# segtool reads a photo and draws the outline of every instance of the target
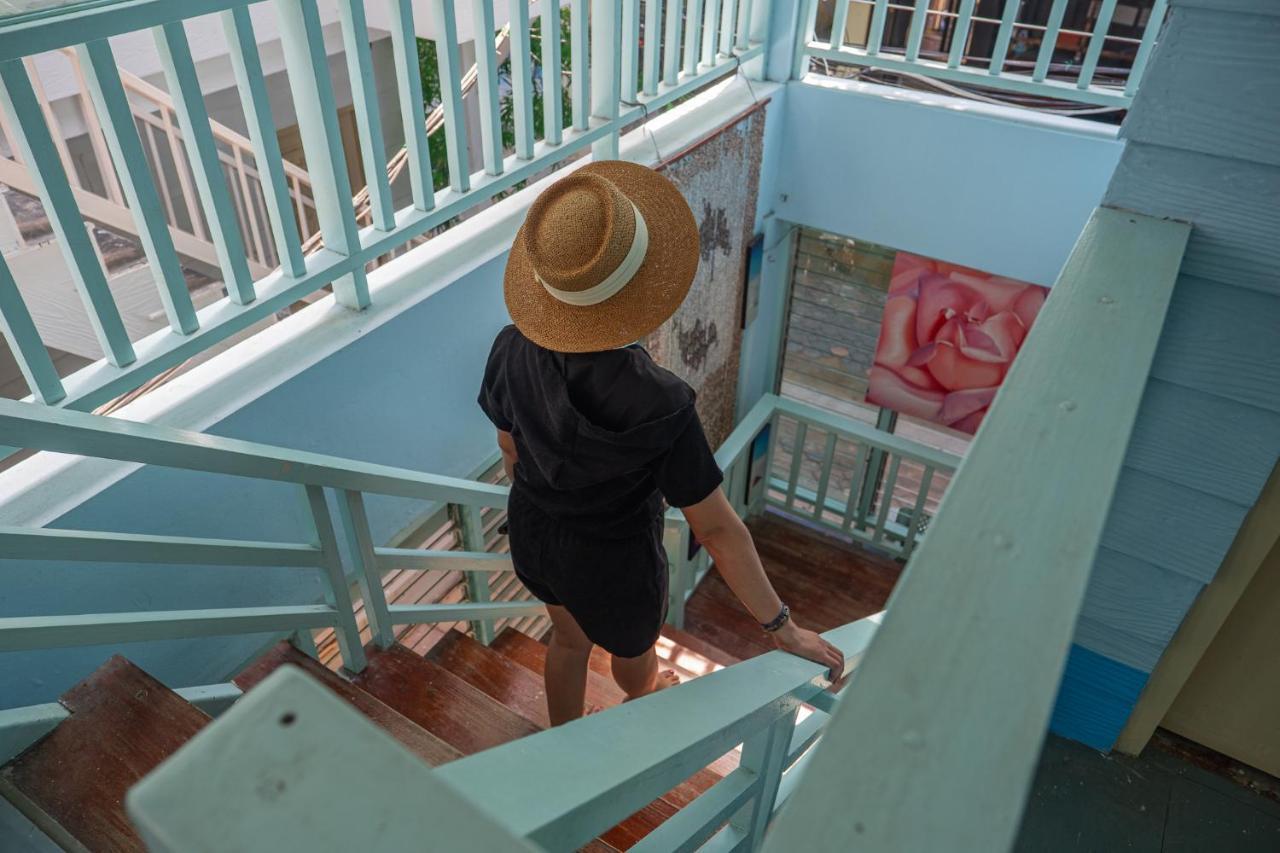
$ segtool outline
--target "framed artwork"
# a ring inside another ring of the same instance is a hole
[[[740,326],[744,330],[750,326],[758,314],[763,260],[763,234],[758,234],[753,237],[746,250],[745,279],[743,290],[743,309]]]
[[[895,258],[867,392],[867,402],[970,434],[975,434],[1047,296],[1049,288],[899,251]]]

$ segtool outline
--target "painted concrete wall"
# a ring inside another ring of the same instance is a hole
[[[792,222],[1045,285],[1052,284],[1093,208],[1099,204],[1123,147],[1106,127],[1053,117],[1028,116],[1024,111],[810,75],[804,83],[788,86],[782,141],[784,151],[773,204],[778,216]]]
[[[1163,34],[1123,131],[1127,147],[1104,199],[1108,204],[1191,222],[1193,227],[1108,520],[1055,713],[1054,730],[1101,749],[1111,748],[1164,650],[1202,588],[1211,581],[1280,454],[1280,279],[1275,275],[1280,256],[1280,147],[1273,132],[1280,120],[1280,100],[1256,95],[1280,87],[1274,52],[1280,36],[1280,7],[1270,0],[1240,0],[1227,6],[1198,0],[1173,0]]]

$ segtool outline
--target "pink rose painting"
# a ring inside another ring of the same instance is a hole
[[[899,251],[896,256],[874,361],[869,373],[868,402],[972,434],[978,428],[1048,294],[1047,288]]]

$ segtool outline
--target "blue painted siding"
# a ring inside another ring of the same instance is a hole
[[[1128,143],[1106,194],[1105,203],[1192,222],[1193,228],[1086,597],[1053,722],[1054,731],[1104,749],[1110,747],[1126,721],[1145,682],[1204,586],[1212,581],[1243,520],[1280,456],[1280,294],[1280,242],[1280,149],[1274,133],[1278,102],[1264,94],[1280,88],[1280,72],[1273,55],[1280,28],[1279,7],[1264,0],[1172,0],[1166,27],[1122,134]]]

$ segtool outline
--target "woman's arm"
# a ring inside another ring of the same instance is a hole
[[[498,430],[497,435],[497,442],[502,454],[504,470],[509,481],[514,482],[514,467],[518,459],[517,449],[513,438],[510,432]]]
[[[731,589],[756,620],[762,624],[770,622],[779,614],[783,605],[765,573],[749,532],[720,489],[716,488],[706,499],[682,510],[696,538],[710,553],[717,569]],[[800,627],[790,619],[782,628],[770,635],[778,648],[830,667],[832,681],[843,675],[843,652],[814,632]]]

